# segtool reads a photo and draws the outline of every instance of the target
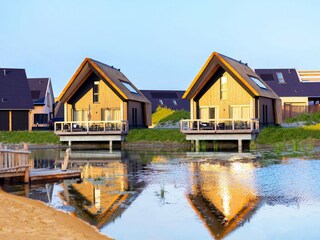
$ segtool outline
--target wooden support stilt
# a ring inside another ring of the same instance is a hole
[[[242,151],[242,140],[240,139],[238,139],[238,152],[241,153]]]
[[[112,151],[112,145],[113,143],[110,139],[109,144],[109,150]]]
[[[25,168],[24,177],[24,183],[29,183],[29,167],[27,167]]]
[[[199,140],[195,140],[196,150],[196,152],[199,152],[200,150],[200,141]]]

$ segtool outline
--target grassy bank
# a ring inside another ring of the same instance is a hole
[[[181,133],[179,129],[132,129],[134,130],[130,130],[130,131],[126,138],[126,142],[130,143],[139,142],[171,142],[182,143],[186,143],[185,135]]]
[[[285,144],[288,143],[297,142],[316,141],[314,140],[319,141],[320,139],[320,124],[316,125],[306,126],[299,128],[290,128],[272,127],[264,128],[260,133],[257,140],[256,139],[256,143],[261,144],[269,144],[273,145],[281,143]]]
[[[190,113],[186,111],[182,110],[173,110],[168,108],[158,107],[155,113],[152,114],[152,123],[153,125],[157,125],[162,123],[166,123],[169,122],[174,123],[178,122],[182,119],[186,119],[190,118]]]
[[[317,113],[307,113],[301,114],[296,117],[295,117],[288,119],[285,120],[286,123],[300,122],[304,122],[309,125],[312,124],[320,123],[320,112],[315,112]]]
[[[21,143],[38,144],[60,144],[59,139],[53,132],[47,131],[36,131],[32,132],[24,131],[17,131],[9,132],[1,131],[0,134],[0,142],[2,143],[17,144]]]

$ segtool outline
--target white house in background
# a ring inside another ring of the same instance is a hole
[[[33,130],[38,129],[47,129],[49,121],[54,118],[54,95],[52,86],[50,78],[28,78],[29,85],[34,106],[34,108],[31,113],[30,124]]]

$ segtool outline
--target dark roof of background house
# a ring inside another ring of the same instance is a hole
[[[181,110],[190,111],[190,104],[189,100],[185,99],[181,99],[184,93],[184,91],[174,90],[141,90],[141,91],[146,98],[151,102],[152,106],[152,112],[153,114],[156,110],[158,106],[160,106],[169,108],[173,110]]]
[[[26,75],[25,69],[0,68],[0,109],[4,110],[5,109],[23,110],[28,109],[33,109],[33,104],[30,90],[28,82]]]
[[[287,69],[255,69],[255,71],[264,81],[264,82],[276,92],[278,96],[283,97],[320,97],[320,83],[313,82],[305,83],[301,82],[298,73],[296,69],[289,68]],[[278,71],[282,73],[285,83],[279,83],[277,76]]]
[[[28,78],[28,81],[31,93],[32,98],[34,105],[44,105],[45,103],[45,101],[46,93],[49,81],[49,78]]]

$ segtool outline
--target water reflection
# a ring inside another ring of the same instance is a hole
[[[206,162],[194,163],[189,164],[192,172],[191,179],[191,192],[185,194],[194,210],[204,222],[206,226],[214,238],[218,239],[222,238],[239,226],[244,221],[250,218],[252,214],[259,204],[260,198],[257,194],[254,171],[254,163],[226,162],[214,163]]]
[[[255,239],[269,238],[315,238],[320,235],[318,220],[320,212],[320,160],[301,159],[257,159],[251,154],[202,153],[154,154],[139,152],[134,153],[101,151],[72,151],[69,168],[82,169],[82,180],[67,180],[57,183],[30,185],[11,185],[6,190],[35,199],[39,199],[59,209],[73,213],[80,218],[99,228],[101,232],[116,239],[246,239],[253,235]],[[35,155],[35,167],[58,166],[63,160],[63,151],[48,154],[42,162],[40,155]]]

